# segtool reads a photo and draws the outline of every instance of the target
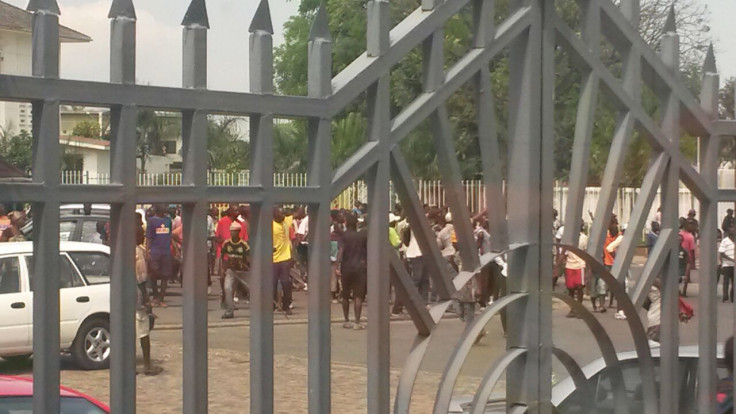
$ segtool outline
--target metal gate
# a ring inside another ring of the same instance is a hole
[[[576,380],[581,380],[580,366],[552,341],[552,297],[559,298],[581,313],[608,364],[618,373],[612,377],[617,413],[630,412],[612,341],[592,314],[573,301],[551,291],[553,155],[554,49],[561,46],[584,74],[575,137],[566,217],[581,217],[597,94],[601,92],[620,110],[587,252],[576,250],[578,231],[567,225],[562,243],[585,259],[605,279],[622,305],[640,357],[646,412],[677,413],[678,287],[666,282],[663,288],[662,357],[658,391],[643,325],[636,313],[655,277],[661,273],[675,280],[676,262],[678,181],[682,180],[699,199],[702,227],[699,391],[698,404],[702,412],[715,412],[716,327],[716,255],[717,201],[736,201],[736,190],[718,190],[716,180],[720,136],[736,135],[736,123],[717,120],[718,77],[711,49],[706,61],[701,100],[692,96],[678,77],[678,40],[673,13],[669,17],[659,55],[638,36],[639,0],[580,0],[584,28],[579,36],[559,18],[552,0],[512,0],[508,18],[494,25],[494,0],[421,0],[421,6],[392,29],[387,0],[368,1],[367,51],[333,78],[331,74],[332,45],[324,5],[318,11],[310,34],[308,50],[308,97],[273,95],[272,28],[268,0],[261,0],[250,28],[250,93],[207,91],[207,16],[205,0],[193,0],[183,20],[183,88],[135,85],[136,17],[132,0],[113,0],[111,11],[111,67],[109,84],[59,79],[58,7],[55,0],[31,0],[28,9],[33,12],[33,77],[0,75],[0,99],[33,102],[33,183],[0,183],[2,199],[34,204],[34,253],[48,259],[36,262],[34,282],[34,413],[59,413],[59,278],[43,277],[57,271],[60,202],[112,203],[112,259],[111,328],[115,341],[111,361],[111,406],[114,413],[135,413],[135,285],[127,274],[134,260],[134,210],[136,203],[173,202],[184,206],[183,413],[207,413],[207,286],[200,274],[206,273],[206,210],[209,202],[236,199],[251,203],[253,273],[270,275],[272,205],[283,203],[307,203],[310,207],[311,234],[308,347],[308,412],[330,413],[330,295],[328,250],[330,201],[357,178],[367,178],[369,202],[368,412],[407,412],[419,365],[451,296],[500,252],[478,258],[470,225],[455,225],[464,270],[452,280],[447,272],[398,144],[414,128],[428,118],[442,169],[442,182],[455,223],[469,223],[445,100],[466,82],[475,85],[479,135],[494,251],[509,252],[509,294],[486,309],[460,340],[446,368],[436,398],[434,414],[446,414],[455,382],[475,336],[489,319],[503,309],[509,310],[507,353],[492,365],[476,393],[472,412],[480,414],[495,382],[506,374],[508,411],[551,413],[551,359],[558,358]],[[60,184],[59,104],[111,107],[111,183],[100,186]],[[136,114],[139,106],[183,112],[184,167],[181,186],[145,187],[136,183]],[[253,151],[249,186],[207,186],[206,117],[210,113],[250,116]],[[634,208],[630,226],[611,272],[598,262],[627,147],[636,130],[657,152]],[[268,277],[253,278],[250,333],[251,413],[271,413],[274,406],[272,287]],[[428,311],[397,256],[386,253],[390,179],[400,197],[425,257],[430,259],[441,303]],[[278,116],[309,119],[309,167],[306,187],[273,187],[273,118]],[[331,119],[365,90],[368,97],[369,139],[343,166],[330,170]],[[402,373],[392,409],[389,379],[389,289],[393,282],[419,333]],[[511,69],[507,201],[502,196],[502,178],[488,62],[507,49]],[[630,301],[620,284],[631,262],[637,240],[658,187],[662,187],[663,231]],[[398,115],[391,118],[389,71],[401,58],[420,45],[423,52],[423,93]],[[474,19],[472,48],[445,72],[442,25],[472,1]],[[696,171],[678,150],[681,127],[701,140],[701,172]],[[625,59],[620,80],[600,60],[600,35],[610,38]],[[656,122],[640,104],[643,81],[662,99],[661,121]]]

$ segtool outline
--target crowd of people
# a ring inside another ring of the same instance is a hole
[[[564,274],[566,285],[569,295],[579,302],[583,303],[584,291],[589,296],[593,312],[604,313],[611,308],[617,309],[613,317],[622,321],[627,318],[623,310],[618,304],[614,305],[614,298],[609,286],[605,283],[600,274],[587,270],[586,262],[573,253],[561,247],[556,252],[557,259],[553,286],[557,285],[557,279]],[[691,272],[695,267],[697,238],[699,234],[699,224],[696,218],[696,211],[691,209],[687,216],[679,218],[678,269],[678,283],[680,287],[680,321],[687,322],[693,315],[692,308],[686,301],[688,285],[691,281]],[[626,224],[620,225],[616,214],[612,214],[606,232],[601,260],[605,268],[611,272],[626,231]],[[653,343],[660,343],[660,306],[662,281],[659,276],[653,283],[647,295],[644,307],[647,311],[648,327],[647,336]],[[661,207],[655,216],[645,237],[647,256],[652,253],[659,237],[661,226]],[[581,223],[578,248],[583,251],[587,250],[588,238],[585,232],[585,224]],[[557,243],[561,242],[563,227],[556,221],[555,236]],[[632,286],[630,275],[626,274],[624,280],[624,287],[627,293]],[[728,216],[724,219],[724,227],[733,222],[733,211],[729,210]],[[730,263],[719,253],[719,277],[722,272],[720,263]],[[726,299],[727,281],[724,275],[724,302]],[[567,317],[581,317],[572,310],[567,314]],[[732,247],[728,257],[734,258]],[[731,274],[732,275],[733,261],[731,260]],[[723,245],[719,235],[719,245]]]
[[[345,328],[361,330],[366,327],[361,318],[367,291],[367,205],[358,201],[352,209],[335,209],[331,211],[330,240],[330,279],[332,302],[342,304]],[[220,301],[224,312],[221,318],[228,319],[235,317],[236,303],[249,300],[250,264],[249,226],[250,212],[249,206],[233,204],[221,211],[212,207],[207,216],[208,242],[208,293],[212,292],[213,280],[218,279],[220,286]],[[273,273],[274,309],[289,315],[293,314],[292,293],[294,289],[308,290],[309,230],[309,217],[305,207],[297,206],[293,208],[275,207],[273,211]],[[170,281],[180,279],[182,231],[181,216],[177,208],[154,204],[148,211],[138,211],[138,223],[145,235],[144,251],[147,271],[146,284],[149,288],[150,308],[167,307],[166,296],[167,286]],[[400,205],[389,216],[388,239],[403,262],[414,284],[427,304],[437,302],[439,297],[430,269]],[[483,308],[505,293],[506,262],[504,256],[500,256],[454,296],[454,309],[465,322],[472,321],[478,305]],[[436,242],[446,263],[447,271],[454,275],[462,269],[451,213],[445,208],[425,206],[425,216],[435,233]],[[484,212],[473,218],[474,234],[479,255],[491,252],[490,235],[486,217]],[[396,315],[403,312],[401,301],[394,297],[392,313]],[[352,301],[352,319],[350,314]]]
[[[166,297],[168,282],[181,279],[182,246],[183,238],[181,212],[174,206],[155,204],[147,210],[137,210],[135,277],[138,285],[137,330],[144,356],[144,374],[155,375],[161,370],[150,362],[150,330],[154,324],[153,307],[167,307]],[[366,328],[361,316],[367,293],[367,236],[368,206],[358,201],[352,209],[335,209],[331,211],[330,240],[330,281],[332,301],[342,305],[345,328],[359,330]],[[250,207],[233,203],[223,211],[211,207],[207,215],[208,277],[209,294],[215,277],[219,282],[223,319],[235,318],[236,302],[249,300],[250,265],[249,225]],[[273,208],[273,273],[274,309],[292,315],[292,293],[294,289],[308,290],[309,232],[309,216],[304,205],[291,208],[278,206]],[[553,288],[563,276],[568,294],[582,305],[584,295],[589,297],[593,312],[604,313],[611,308],[616,308],[615,319],[627,319],[622,309],[615,305],[609,287],[598,273],[589,271],[586,261],[569,249],[558,247],[555,251]],[[419,295],[428,307],[440,299],[431,266],[401,206],[397,204],[389,216],[388,241],[400,257]],[[506,293],[507,265],[505,255],[498,255],[456,293],[451,307],[467,325],[472,322],[478,307],[485,308]],[[678,282],[680,286],[681,320],[686,321],[692,316],[692,308],[682,299],[687,297],[692,270],[696,269],[696,251],[700,234],[696,210],[691,210],[679,220]],[[424,215],[434,233],[436,245],[444,260],[447,272],[453,276],[463,270],[452,215],[448,208],[424,205]],[[736,222],[733,209],[728,209],[718,233],[718,279],[722,278],[722,302],[734,302],[734,237],[736,233]],[[0,204],[0,241],[24,241],[23,231],[27,213],[21,210],[6,213],[4,205]],[[616,215],[612,214],[606,233],[601,260],[606,269],[611,270],[626,230],[626,225],[620,225]],[[649,339],[657,344],[660,340],[661,281],[658,277],[649,291],[646,303]],[[478,256],[492,253],[489,224],[485,211],[471,218]],[[645,238],[648,255],[653,252],[661,230],[661,213],[659,209]],[[577,249],[587,251],[588,241],[585,223],[580,221]],[[553,234],[559,245],[564,229],[555,210]],[[397,316],[403,312],[403,304],[394,293],[391,313]],[[104,243],[110,229],[100,227],[100,241]],[[505,313],[501,313],[502,328],[506,329]],[[567,317],[582,317],[571,309]],[[483,330],[477,340],[486,335]]]

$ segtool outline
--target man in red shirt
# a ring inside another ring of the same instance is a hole
[[[681,246],[687,253],[690,258],[691,267],[694,267],[695,263],[695,251],[696,247],[693,224],[685,218],[680,218],[679,234],[682,239]],[[690,281],[690,273],[689,271],[684,275],[683,284],[683,296],[686,296],[687,292],[687,287]]]

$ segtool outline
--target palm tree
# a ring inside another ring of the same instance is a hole
[[[146,173],[146,162],[151,155],[161,155],[163,152],[163,141],[167,138],[178,138],[181,132],[181,128],[179,120],[170,116],[162,116],[158,114],[153,110],[147,109],[138,111],[137,124],[137,156],[141,161],[141,172]]]
[[[230,172],[238,172],[247,169],[248,161],[250,154],[250,147],[249,142],[242,139],[238,126],[239,119],[230,117],[217,117],[208,121],[207,132],[207,136],[208,168],[212,170],[224,170]]]

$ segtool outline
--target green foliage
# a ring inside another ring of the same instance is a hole
[[[98,122],[90,121],[83,121],[76,124],[73,129],[72,136],[75,136],[91,138],[101,138],[101,130],[100,126]]]
[[[733,119],[736,115],[736,110],[735,106],[736,100],[736,77],[731,77],[726,80],[724,85],[719,92],[719,114],[722,119]]]
[[[208,169],[221,170],[232,172],[237,172],[247,169],[250,152],[250,144],[242,138],[237,125],[238,119],[227,117],[216,117],[218,118],[208,120],[207,132],[208,146]]]
[[[302,122],[288,121],[277,123],[274,128],[274,171],[284,173],[307,172],[307,132],[306,123]]]
[[[736,88],[736,77],[731,77],[725,81],[724,85],[719,92],[719,114],[721,119],[733,119],[736,115],[736,110],[735,106],[736,98],[735,94]],[[736,157],[736,140],[732,139],[722,139],[720,142],[720,155],[721,161],[728,161],[732,162]]]
[[[562,48],[555,51],[555,179],[566,181],[569,175],[583,74]],[[298,15],[291,18],[285,26],[285,41],[275,52],[276,86],[281,94],[306,95],[308,33],[321,0],[301,0]],[[325,0],[333,43],[333,75],[340,72],[365,50],[366,19],[364,11],[367,0]],[[482,168],[478,143],[475,86],[471,81],[451,96],[446,102],[455,141],[455,150],[465,179],[479,178]],[[705,49],[710,38],[706,30],[708,17],[699,0],[680,0],[676,4],[682,46],[681,78],[692,92],[697,94],[700,88],[700,67]],[[332,166],[337,167],[365,141],[365,97],[361,96],[348,106],[333,122]],[[591,147],[588,185],[599,185],[607,160],[619,113],[609,106],[602,87],[598,96]],[[396,116],[422,93],[422,54],[420,46],[406,55],[391,69],[391,115]],[[425,120],[401,142],[400,147],[412,172],[417,178],[434,179],[440,177],[431,129]],[[275,145],[283,150],[276,155],[279,171],[306,170],[306,151],[294,152],[295,147],[306,149],[307,136],[304,121],[276,125]],[[508,146],[507,140],[509,71],[507,55],[501,53],[490,64],[490,68],[495,108],[495,118],[501,154],[506,154]],[[472,7],[467,7],[444,24],[445,69],[449,68],[470,49],[472,38]],[[647,140],[635,133],[627,153],[622,185],[639,186],[651,161],[651,148]],[[662,0],[642,0],[642,22],[640,31],[645,41],[657,49],[663,34],[662,27],[671,2]],[[576,32],[581,32],[581,11],[576,0],[555,0],[559,17]],[[601,59],[616,77],[621,75],[622,56],[609,41],[601,39]],[[392,26],[396,24],[420,6],[420,0],[396,0],[390,2]],[[641,104],[656,121],[659,115],[660,99],[644,87]],[[509,0],[497,0],[495,21],[500,24],[508,15]],[[695,151],[691,137],[683,136],[682,149],[688,158],[693,159]],[[502,171],[507,170],[507,160],[502,156]]]
[[[3,130],[0,130],[0,157],[10,164],[24,171],[30,170],[32,163],[33,136],[27,131],[22,129],[19,133],[12,135]]]
[[[141,171],[146,172],[146,162],[151,155],[162,155],[164,151],[163,141],[167,138],[171,139],[175,139],[181,135],[181,125],[179,117],[163,115],[149,109],[143,109],[138,111],[137,122],[137,158],[141,160]]]
[[[333,169],[337,168],[341,164],[364,143],[364,139],[367,129],[367,120],[360,114],[355,112],[351,112],[344,117],[334,122],[332,128],[331,161],[331,165]]]

